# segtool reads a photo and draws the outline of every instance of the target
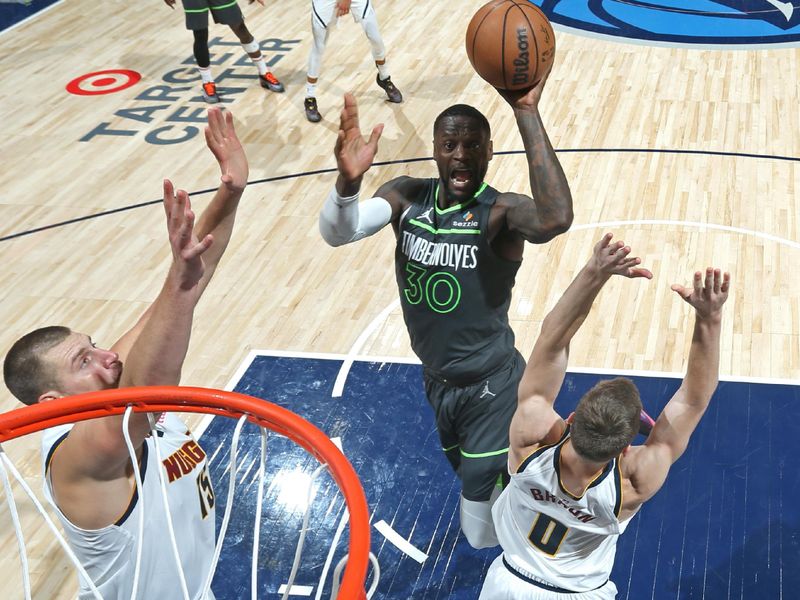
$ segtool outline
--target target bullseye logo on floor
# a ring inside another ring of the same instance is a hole
[[[66,89],[71,94],[87,96],[111,94],[128,88],[138,83],[141,79],[141,74],[135,71],[123,69],[109,69],[85,74],[72,80],[67,84]]]

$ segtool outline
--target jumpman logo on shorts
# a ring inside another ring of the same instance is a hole
[[[485,383],[484,387],[480,396],[480,398],[482,398],[488,395],[494,397],[497,395],[489,390],[489,386],[488,379]]]
[[[426,211],[424,213],[420,214],[418,218],[419,220],[426,219],[429,223],[429,224],[433,225],[433,220],[432,222],[431,214],[433,210],[433,206]]]

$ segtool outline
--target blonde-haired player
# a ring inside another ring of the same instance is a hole
[[[671,286],[695,311],[695,322],[686,378],[664,409],[644,445],[629,446],[639,428],[641,401],[633,381],[622,378],[600,382],[582,398],[568,423],[552,408],[565,376],[570,341],[587,316],[597,294],[612,275],[652,278],[650,271],[639,267],[640,259],[630,257],[630,248],[606,234],[596,246],[592,257],[547,316],[520,383],[517,409],[510,428],[509,467],[512,479],[493,507],[493,519],[503,552],[490,567],[479,600],[602,600],[615,598],[617,589],[609,579],[614,560],[616,541],[638,509],[661,488],[672,464],[682,455],[717,386],[722,307],[728,296],[730,275],[711,268],[694,274],[693,287]]]

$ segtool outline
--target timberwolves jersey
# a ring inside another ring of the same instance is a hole
[[[165,413],[157,425],[162,463],[158,463],[152,438],[145,439],[140,467],[142,476],[145,517],[141,570],[138,587],[137,599],[183,599],[177,568],[167,530],[167,518],[162,499],[158,471],[162,470],[166,483],[169,506],[179,554],[190,598],[198,600],[211,566],[215,540],[214,494],[208,474],[206,454],[188,433],[185,425],[177,416]],[[86,530],[73,525],[56,506],[50,484],[49,469],[51,458],[73,425],[64,425],[44,431],[42,442],[45,475],[44,494],[55,509],[71,547],[105,600],[131,599],[142,505],[137,494],[133,495],[129,506],[114,524],[97,530]],[[93,600],[94,596],[81,577],[79,595],[80,600]],[[213,600],[213,593],[201,600]]]
[[[562,487],[559,474],[561,449],[569,437],[569,426],[560,441],[553,445],[541,447],[525,460],[511,477],[511,482],[499,497],[492,510],[495,527],[507,563],[521,574],[533,576],[555,586],[577,592],[589,591],[600,587],[608,580],[614,561],[616,541],[630,521],[620,522],[618,518],[622,502],[621,481],[619,459],[612,459],[580,497]]]
[[[484,183],[471,200],[442,210],[437,204],[438,179],[429,179],[423,196],[413,200],[411,205],[400,217],[395,258],[396,275],[404,318],[410,336],[412,347],[424,366],[443,378],[464,384],[476,381],[497,369],[508,360],[514,350],[514,335],[508,324],[508,310],[516,273],[521,263],[503,259],[495,255],[489,244],[488,233],[489,214],[499,192]]]

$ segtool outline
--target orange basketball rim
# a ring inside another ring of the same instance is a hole
[[[291,439],[328,467],[332,476],[342,490],[350,515],[349,556],[339,591],[339,599],[363,598],[370,546],[370,532],[367,502],[362,486],[351,464],[335,444],[318,428],[301,417],[275,404],[239,393],[206,388],[175,386],[154,386],[107,390],[51,400],[35,405],[22,407],[0,415],[0,443],[52,427],[91,419],[123,414],[129,405],[136,412],[170,412],[203,413],[235,418],[246,416],[251,422],[274,431]]]

